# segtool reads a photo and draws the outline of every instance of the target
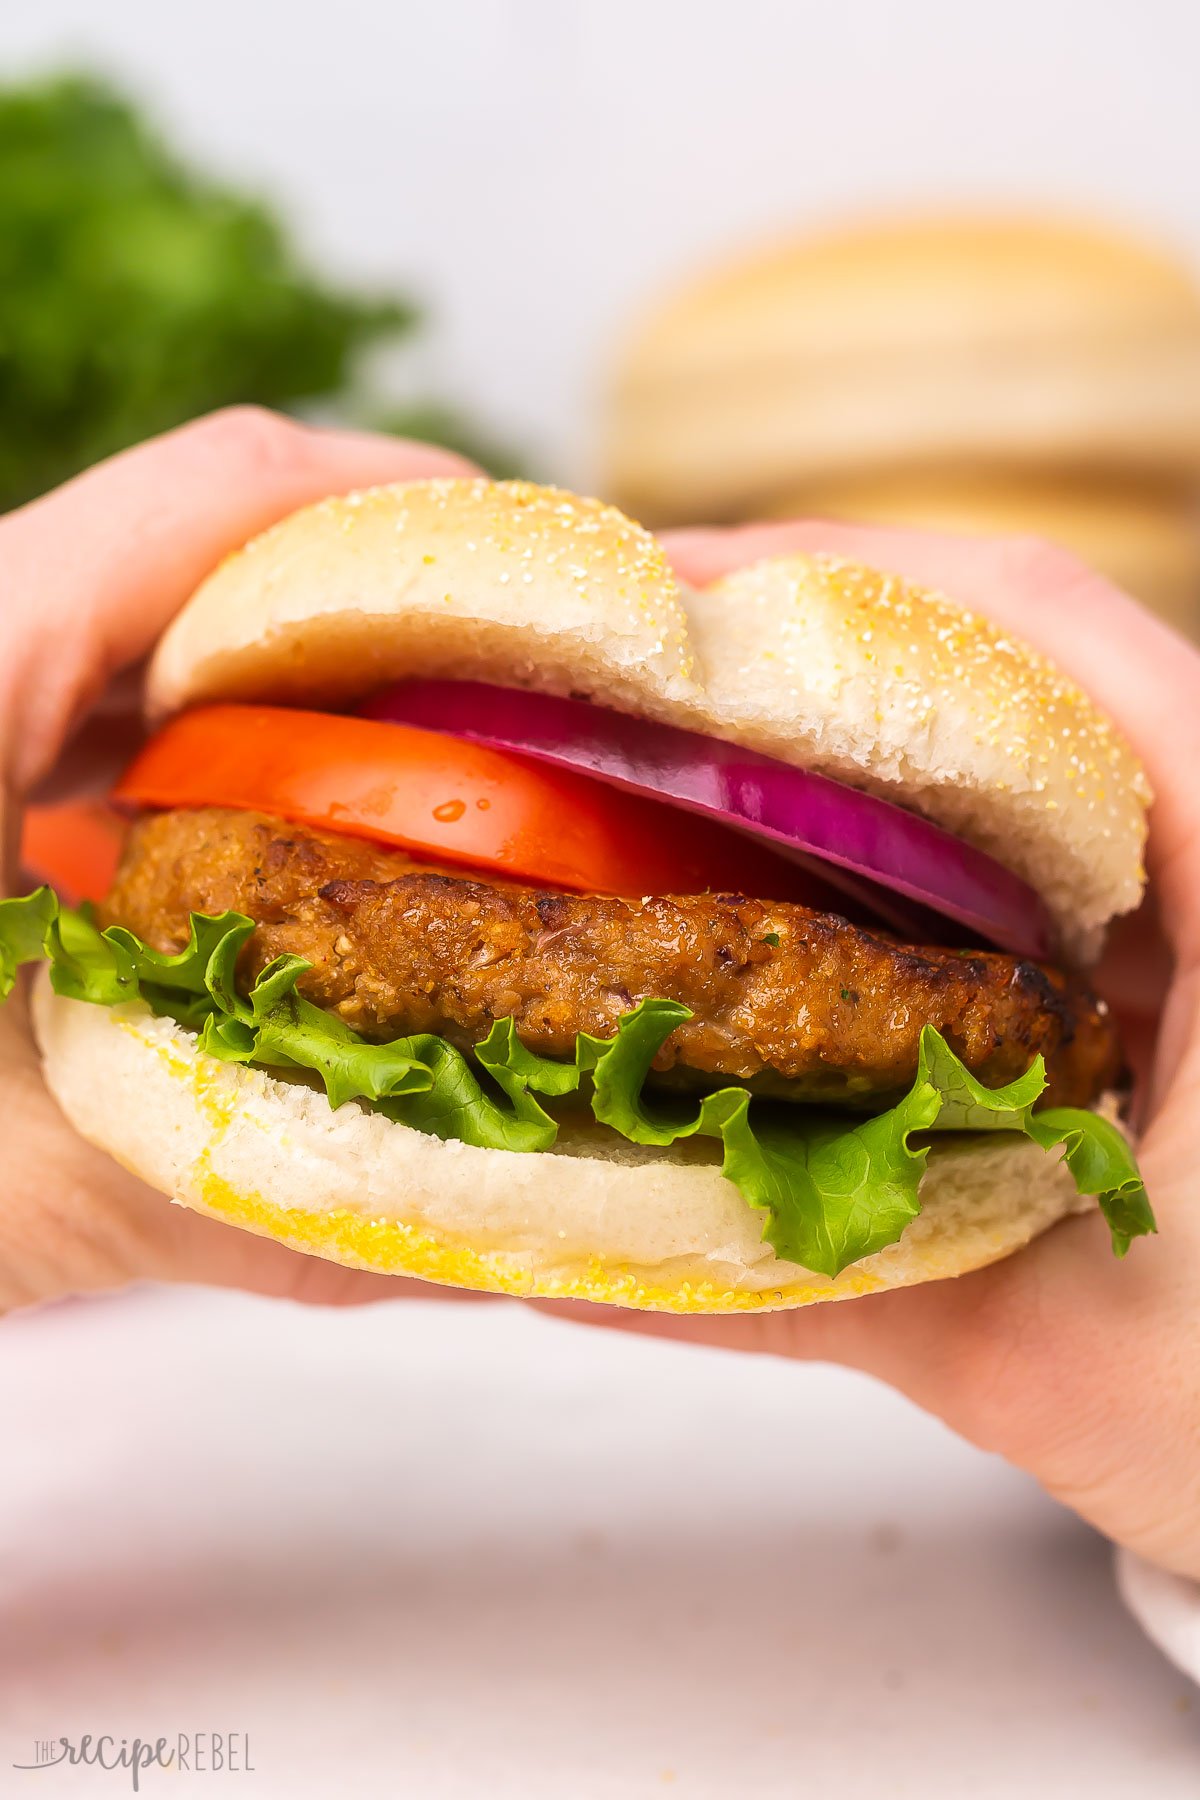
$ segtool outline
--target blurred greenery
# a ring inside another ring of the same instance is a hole
[[[527,472],[526,460],[512,444],[498,439],[478,426],[453,407],[437,402],[427,402],[372,412],[364,421],[374,428],[440,445],[474,460],[496,479],[524,476]]]
[[[352,385],[362,351],[414,329],[418,312],[405,298],[361,296],[326,283],[305,266],[269,205],[184,167],[124,97],[97,79],[76,74],[0,89],[0,511],[36,495],[104,455],[217,406],[242,401],[292,409],[320,399],[323,414],[377,422]],[[432,404],[404,413],[392,408],[386,425],[488,457],[466,420]]]

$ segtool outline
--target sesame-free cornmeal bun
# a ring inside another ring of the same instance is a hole
[[[123,928],[94,946],[114,972],[85,992],[55,964],[34,997],[48,1085],[77,1129],[175,1201],[341,1263],[502,1292],[579,1297],[675,1311],[720,1312],[808,1304],[961,1273],[1008,1254],[1098,1193],[1116,1238],[1145,1230],[1117,1118],[1120,1057],[1111,1020],[1076,969],[1140,893],[1147,787],[1133,754],[1097,708],[1046,661],[956,605],[885,574],[817,556],[772,559],[696,593],[680,585],[654,538],[610,506],[526,483],[417,482],[329,500],[287,518],[216,569],[166,631],[148,672],[147,707],[159,730],[117,789],[143,815],[100,923]],[[838,822],[830,862],[894,855],[940,860],[921,893],[968,879],[1026,896],[1060,950],[1042,961],[997,936],[984,946],[926,910],[921,941],[808,904],[788,883],[807,880],[751,789]],[[721,817],[678,783],[733,769]],[[1035,1057],[1080,1106],[1039,1112]],[[517,743],[493,722],[511,715],[535,734]],[[630,1049],[657,1022],[641,1064]]]

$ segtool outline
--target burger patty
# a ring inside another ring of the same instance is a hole
[[[176,951],[187,942],[189,912],[242,911],[257,922],[239,969],[247,982],[280,953],[298,954],[312,966],[298,984],[306,996],[372,1040],[429,1030],[465,1047],[482,1040],[497,1017],[512,1017],[522,1043],[545,1056],[571,1057],[578,1032],[609,1038],[622,1015],[648,995],[682,1002],[694,1015],[666,1040],[653,1071],[660,1084],[708,1087],[735,1080],[774,1097],[872,1109],[904,1092],[915,1076],[921,1027],[934,1024],[979,1079],[996,1086],[1023,1073],[1037,1053],[1047,1059],[1047,1103],[1086,1105],[1119,1080],[1122,1059],[1105,1004],[1080,982],[1048,967],[1000,954],[912,947],[827,913],[727,893],[626,899],[550,891],[431,869],[399,852],[245,812],[209,809],[151,814],[137,823],[101,918],[126,925],[159,951]]]

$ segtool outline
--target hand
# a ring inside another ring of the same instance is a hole
[[[458,458],[430,447],[362,434],[314,430],[248,407],[214,415],[105,463],[43,499],[0,520],[0,747],[3,775],[0,842],[6,848],[5,891],[10,891],[23,800],[65,774],[97,776],[97,759],[117,746],[128,752],[134,721],[111,704],[134,687],[129,677],[183,601],[221,557],[284,514],[328,494],[389,480],[476,472]],[[208,1282],[326,1303],[394,1296],[415,1285],[344,1269],[170,1205],[69,1129],[43,1084],[23,1002],[16,992],[0,1013],[0,1108],[4,1177],[0,1198],[0,1309],[145,1278]]]
[[[1200,1576],[1200,654],[1067,554],[1031,541],[985,541],[814,523],[675,534],[666,543],[682,578],[699,585],[764,556],[819,549],[909,576],[1002,623],[1046,653],[1116,719],[1145,763],[1155,790],[1149,864],[1154,902],[1117,930],[1097,983],[1115,1006],[1138,1077],[1139,1156],[1161,1235],[1137,1241],[1123,1263],[1112,1258],[1106,1230],[1094,1214],[1063,1223],[1017,1256],[969,1276],[834,1305],[729,1320],[605,1315],[604,1322],[715,1345],[851,1365],[889,1382],[975,1443],[1032,1472],[1047,1489],[1110,1536],[1164,1566]]]

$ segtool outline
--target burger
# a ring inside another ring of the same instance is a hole
[[[1085,978],[1110,918],[1138,904],[1148,788],[1112,724],[1045,660],[955,604],[891,576],[818,555],[766,560],[696,592],[678,582],[655,538],[608,505],[524,483],[437,479],[332,498],[282,521],[217,568],[159,641],[145,689],[151,734],[113,794],[133,820],[116,881],[97,910],[67,911],[48,888],[0,904],[0,974],[41,961],[32,1010],[48,1084],[74,1128],[177,1203],[343,1264],[466,1287],[708,1314],[797,1306],[958,1274],[1011,1253],[1066,1214],[1099,1205],[1118,1253],[1154,1224],[1120,1117],[1126,1081],[1112,1018]]]

